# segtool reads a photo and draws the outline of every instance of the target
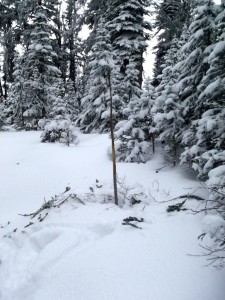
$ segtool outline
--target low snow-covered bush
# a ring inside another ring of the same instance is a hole
[[[219,215],[213,215],[209,214],[211,215],[206,215],[203,222],[203,228],[204,232],[202,236],[204,237],[206,235],[210,237],[212,242],[207,241],[207,245],[202,245],[203,250],[204,248],[204,254],[202,255],[206,256],[209,263],[209,265],[211,265],[218,269],[224,268],[225,264],[225,220]]]
[[[207,184],[211,192],[210,196],[210,200],[218,203],[221,205],[221,209],[219,211],[225,219],[225,165],[223,164],[220,165],[213,169],[208,173],[208,177]]]
[[[149,159],[150,155],[150,149],[149,142],[145,141],[138,142],[137,140],[130,140],[128,136],[127,142],[117,141],[116,146],[115,144],[116,150],[116,160],[118,161],[131,162],[144,163]]]
[[[116,147],[116,161],[132,162],[145,163],[149,159],[151,150],[150,147],[150,142],[146,140],[146,135],[143,129],[138,127],[137,119],[132,119],[128,120],[121,121],[116,125],[115,132],[115,137],[117,140],[115,147]]]
[[[206,256],[210,264],[217,268],[223,268],[225,265],[225,169],[224,160],[221,159],[220,164],[208,172],[208,179],[206,183],[209,190],[209,198],[207,202],[207,206],[202,210],[208,212],[204,220],[204,229],[203,237],[206,235],[212,239],[212,243],[208,241],[207,245],[202,247],[205,251],[204,256]],[[212,159],[212,165],[218,165]],[[223,151],[222,150],[220,158],[222,158]],[[208,164],[210,165],[210,160],[208,160]]]
[[[43,120],[39,123],[40,127],[44,125],[44,129],[43,133],[41,135],[41,141],[44,142],[57,142],[64,143],[68,145],[72,143],[76,145],[77,143],[78,145],[78,140],[77,136],[74,131],[74,128],[70,121],[69,121],[65,119],[59,118],[54,120],[48,121],[46,122],[45,126],[44,124],[45,122]]]
[[[45,128],[46,124],[50,122],[51,121],[45,118],[42,119],[41,118],[38,122],[38,129],[43,131]]]

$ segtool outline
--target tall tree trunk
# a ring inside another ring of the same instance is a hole
[[[142,87],[143,77],[143,51],[142,51],[139,64],[137,66],[137,70],[139,71],[138,78],[138,83],[140,88]]]
[[[1,80],[0,78],[0,101],[2,99],[4,94],[3,95],[3,90]]]
[[[3,78],[4,78],[3,88],[4,90],[4,98],[7,99],[8,94],[7,79],[7,75],[5,74]]]

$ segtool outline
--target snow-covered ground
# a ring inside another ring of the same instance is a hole
[[[0,228],[0,281],[0,300],[7,300],[178,300],[225,300],[224,270],[218,271],[211,267],[205,267],[206,261],[204,257],[189,256],[202,253],[197,238],[201,233],[203,215],[194,215],[186,211],[166,213],[167,203],[157,203],[194,191],[199,185],[186,167],[179,168],[162,168],[159,172],[155,171],[164,166],[163,159],[158,153],[147,164],[118,164],[118,174],[126,186],[134,187],[133,192],[145,192],[148,198],[142,197],[142,203],[131,206],[126,205],[122,208],[104,200],[104,195],[112,193],[112,165],[107,153],[110,142],[108,135],[79,135],[80,145],[68,147],[60,144],[40,144],[40,132],[0,132]],[[18,215],[35,211],[53,196],[64,191],[67,186],[84,200],[85,205],[75,200],[68,201],[59,208],[51,209],[42,223],[36,218],[28,218]],[[144,222],[138,224],[142,229],[122,225],[123,218],[131,217],[144,218]],[[92,194],[92,187],[101,198],[101,203],[88,200],[87,192]],[[195,209],[199,203],[192,200],[188,205]],[[24,227],[32,221],[33,225]]]

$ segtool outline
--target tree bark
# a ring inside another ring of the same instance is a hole
[[[118,200],[117,183],[117,179],[116,164],[116,160],[115,145],[115,141],[113,127],[113,113],[112,96],[112,88],[110,76],[109,74],[109,82],[110,100],[110,129],[111,135],[112,149],[112,153],[113,171],[113,180],[114,192],[115,204],[118,205]]]
[[[1,80],[0,78],[0,100],[3,98],[4,94],[3,95],[3,90]]]
[[[152,145],[153,155],[155,152],[155,137],[153,132],[152,134]]]

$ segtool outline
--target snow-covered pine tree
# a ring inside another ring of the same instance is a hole
[[[225,121],[225,111],[224,107],[225,91],[225,72],[223,65],[225,62],[225,4],[222,2],[220,12],[215,20],[216,25],[215,32],[217,36],[211,52],[207,59],[207,63],[209,64],[209,68],[202,80],[198,88],[200,94],[197,101],[198,108],[202,114],[199,119],[195,123],[195,128],[194,135],[196,143],[190,150],[187,150],[191,155],[194,168],[198,171],[200,177],[207,177],[209,172],[216,167],[225,163],[225,135],[224,131]],[[194,153],[191,152],[194,148]]]
[[[160,3],[154,3],[156,11],[156,18],[154,27],[157,33],[158,42],[155,48],[156,52],[156,56],[154,68],[154,74],[153,83],[156,87],[160,83],[161,79],[161,75],[165,61],[165,57],[166,52],[170,49],[171,43],[174,37],[179,39],[182,33],[184,25],[188,26],[191,18],[191,13],[194,1],[190,0],[180,1],[182,0],[164,0]]]
[[[54,64],[54,59],[56,55],[52,48],[50,39],[51,33],[51,28],[45,13],[45,11],[41,6],[37,6],[35,17],[34,16],[32,27],[30,34],[30,43],[27,50],[23,53],[21,66],[23,75],[23,93],[27,96],[16,104],[17,110],[16,116],[17,122],[21,121],[26,129],[35,129],[39,120],[43,118],[48,118],[49,112],[51,110],[55,95],[58,95],[58,88],[56,83],[59,81],[60,75],[60,71]]]
[[[87,38],[83,43],[83,49],[82,53],[84,54],[83,65],[83,81],[85,94],[84,92],[83,97],[87,92],[89,84],[88,79],[90,75],[90,71],[91,69],[89,65],[89,62],[91,58],[91,50],[95,43],[97,31],[99,25],[102,21],[104,18],[105,26],[107,28],[106,24],[105,13],[108,6],[108,0],[89,0],[91,1],[87,1],[86,9],[84,10],[83,19],[83,24],[87,25],[90,32],[89,36]]]
[[[150,132],[150,128],[152,127],[153,123],[153,118],[151,112],[151,110],[154,105],[155,99],[154,101],[153,95],[154,97],[154,89],[155,89],[152,84],[152,81],[150,77],[148,77],[144,80],[141,98],[141,106],[140,113],[141,117],[143,120],[142,128],[145,133],[146,137],[146,140],[152,139],[154,145],[154,137]],[[153,151],[154,153],[154,148]]]
[[[181,36],[178,40],[177,38],[178,43],[177,47],[176,58],[175,60],[176,62],[172,69],[173,77],[175,81],[173,81],[177,83],[176,85],[179,92],[180,94],[180,90],[181,88],[179,84],[179,79],[181,75],[182,71],[183,65],[188,54],[188,52],[186,49],[187,43],[190,37],[190,31],[187,25],[185,24],[184,24]]]
[[[137,113],[141,94],[140,88],[142,84],[143,62],[143,54],[147,47],[147,39],[150,37],[146,31],[151,29],[151,24],[143,19],[148,13],[147,8],[151,1],[144,1],[130,0],[125,2],[120,0],[114,1],[109,0],[106,14],[107,26],[110,32],[113,49],[116,57],[116,72],[113,83],[114,99],[114,103],[117,103],[117,119],[119,122],[116,126],[115,136],[118,140],[117,145],[117,160],[132,161],[143,161],[147,158],[143,157],[149,150],[149,145],[144,141],[145,135],[140,128],[140,123],[138,124],[136,113]]]
[[[115,138],[118,140],[116,144],[116,155],[117,161],[134,162],[145,162],[148,160],[150,152],[150,144],[149,133],[147,129],[149,119],[150,107],[152,103],[152,98],[151,98],[153,91],[148,81],[147,86],[148,89],[141,98],[141,91],[137,83],[138,71],[135,67],[135,63],[130,62],[126,70],[126,76],[124,80],[127,84],[124,90],[128,105],[123,109],[123,114],[127,119],[118,122],[115,128]]]
[[[71,112],[70,107],[63,96],[64,95],[58,94],[60,95],[55,95],[52,105],[52,109],[49,115],[49,120],[43,119],[39,121],[39,125],[43,130],[41,137],[42,142],[58,142],[66,144],[69,146],[71,143],[76,144],[78,143],[78,139],[75,133],[75,129],[71,121]],[[63,87],[63,81],[62,84]]]
[[[84,15],[85,23],[91,31],[89,36],[86,41],[85,46],[86,52],[88,53],[91,49],[95,42],[96,36],[96,31],[100,22],[100,21],[103,17],[105,20],[105,13],[109,5],[108,0],[91,0],[89,1],[88,1],[86,10],[84,11]]]
[[[153,125],[150,131],[155,134],[159,136],[159,140],[165,144],[165,149],[168,154],[169,159],[172,160],[173,165],[177,164],[176,163],[177,155],[177,148],[180,144],[181,140],[180,136],[181,134],[181,128],[184,121],[181,115],[181,105],[179,102],[178,92],[176,87],[177,79],[177,73],[172,69],[178,61],[179,45],[177,38],[174,38],[171,44],[170,48],[167,52],[165,56],[165,61],[162,72],[160,83],[156,89],[155,96],[156,98],[151,112],[154,116],[153,118],[154,120]]]
[[[78,139],[75,133],[75,129],[71,121],[72,115],[74,112],[72,105],[70,105],[69,98],[65,96],[64,83],[62,78],[55,83],[55,89],[53,85],[54,92],[54,96],[52,97],[52,101],[51,110],[48,115],[48,119],[42,119],[38,122],[39,127],[43,129],[41,136],[41,142],[58,142],[66,144],[69,146],[71,143],[76,144],[78,143]],[[73,99],[70,100],[73,101]]]
[[[171,42],[170,48],[167,52],[165,56],[165,61],[162,67],[162,72],[158,76],[158,82],[161,82],[155,89],[153,97],[156,99],[152,108],[151,113],[153,116],[154,121],[151,127],[150,132],[157,137],[158,135],[160,139],[164,144],[170,158],[174,164],[176,160],[176,156],[177,148],[181,142],[181,137],[182,129],[181,125],[183,121],[181,122],[180,110],[181,110],[180,104],[179,93],[179,86],[177,85],[178,79],[180,75],[182,63],[185,58],[182,48],[186,43],[189,37],[189,30],[184,25],[182,34],[179,40],[175,37]],[[174,118],[168,118],[168,116],[171,116],[174,115]],[[174,100],[171,102],[172,98]]]
[[[104,132],[109,131],[109,120],[110,116],[109,109],[109,100],[110,102],[109,94],[109,75],[108,71],[113,69],[114,67],[112,48],[111,46],[109,33],[105,27],[105,23],[104,19],[101,19],[96,33],[96,38],[95,43],[92,47],[92,52],[89,64],[90,71],[90,75],[87,86],[88,87],[87,92],[83,99],[81,101],[81,113],[78,118],[76,122],[86,133],[91,132]]]
[[[66,82],[65,89],[65,94],[63,98],[63,100],[66,105],[66,110],[69,117],[72,121],[76,121],[75,120],[79,114],[80,110],[80,102],[82,97],[81,88],[81,82],[79,85],[79,79],[78,77],[76,81],[77,90],[75,93],[74,86],[74,81],[73,83],[70,79]]]
[[[51,30],[51,44],[54,50],[57,54],[54,62],[59,69],[60,65],[60,61],[62,53],[62,33],[61,11],[61,0],[43,0],[39,1],[35,0],[25,0],[23,1],[18,1],[18,25],[22,30],[23,45],[26,49],[30,43],[30,35],[33,29],[33,19],[35,16],[38,7],[41,7],[44,13],[47,20],[48,25]]]
[[[65,0],[66,7],[62,17],[63,21],[63,45],[64,49],[67,49],[66,53],[68,62],[68,76],[70,87],[71,89],[71,82],[73,83],[73,87],[75,94],[77,91],[77,79],[79,72],[80,58],[82,55],[82,51],[80,39],[77,37],[80,31],[83,23],[80,19],[82,19],[79,12],[82,6],[81,3],[83,1]],[[61,67],[63,71],[64,76],[62,77],[66,78],[67,66],[67,61],[62,61],[62,65]]]
[[[16,38],[16,34],[17,28],[16,30],[15,22],[17,18],[16,11],[16,5],[13,1],[7,0],[2,0],[0,4],[1,4],[0,17],[0,43],[2,50],[0,54],[2,56],[1,60],[3,60],[3,65],[1,70],[3,73],[2,79],[3,79],[1,88],[1,92],[5,99],[7,98],[8,94],[8,89],[13,80],[14,59],[15,49],[17,43]]]
[[[42,4],[45,9],[49,24],[51,27],[52,34],[51,43],[53,50],[57,55],[53,57],[53,61],[55,66],[59,69],[61,73],[61,77],[62,77],[65,83],[66,79],[66,73],[68,54],[67,54],[63,44],[63,35],[62,12],[62,1],[58,0],[42,0]]]
[[[201,109],[203,113],[200,119],[196,123],[196,130],[195,135],[196,141],[196,145],[188,149],[192,156],[192,167],[198,171],[199,177],[207,179],[206,183],[209,189],[210,213],[219,214],[218,221],[221,216],[221,223],[225,217],[225,135],[224,131],[225,125],[225,110],[224,106],[225,94],[225,73],[224,69],[225,57],[225,3],[224,0],[221,3],[219,12],[215,20],[216,27],[215,32],[217,36],[212,51],[208,57],[209,69],[202,80],[199,90],[200,90],[199,101],[202,105]],[[219,268],[224,267],[225,233],[222,224],[214,225],[214,232],[210,227],[209,236],[214,239],[213,248],[209,248],[209,257],[213,260],[213,265]],[[193,155],[193,148],[196,147],[195,155]]]
[[[147,46],[147,40],[149,39],[149,35],[147,31],[151,30],[151,24],[145,20],[145,16],[149,14],[149,12],[147,9],[151,2],[150,0],[129,0],[125,1],[117,0],[108,0],[108,7],[106,13],[106,17],[107,25],[109,29],[111,36],[111,40],[113,45],[113,49],[116,54],[117,65],[119,66],[121,73],[125,74],[126,67],[131,60],[139,72],[137,79],[140,88],[142,84],[143,62],[143,54],[146,50]]]
[[[190,37],[186,46],[182,48],[189,53],[189,54],[183,63],[181,71],[182,73],[179,79],[180,94],[183,110],[183,117],[185,120],[185,126],[183,129],[183,134],[182,143],[187,146],[190,146],[182,153],[182,162],[187,161],[191,161],[193,157],[195,157],[198,152],[196,145],[197,142],[195,132],[196,134],[196,125],[202,114],[204,105],[201,101],[200,95],[201,91],[201,83],[209,68],[208,58],[212,50],[216,38],[215,31],[215,24],[216,8],[212,0],[199,0],[196,8],[194,12],[194,19],[190,26]]]
[[[85,71],[84,65],[86,64],[84,51],[85,47],[85,42],[78,37],[84,21],[82,17],[79,12],[85,1],[65,0],[66,7],[62,17],[63,27],[62,38],[63,36],[63,43],[62,47],[64,51],[63,55],[65,55],[61,61],[62,64],[60,68],[62,71],[66,91],[65,100],[70,108],[73,120],[78,116],[79,110],[80,102],[84,92],[84,84],[83,80]]]
[[[210,212],[214,214],[219,213],[221,217],[221,222],[225,219],[225,130],[225,108],[224,104],[225,98],[225,71],[224,67],[225,61],[225,1],[223,0],[221,3],[219,12],[215,20],[216,27],[215,30],[217,37],[213,49],[208,58],[208,62],[210,66],[199,87],[200,91],[199,99],[203,113],[201,117],[196,123],[196,131],[195,135],[196,139],[196,155],[192,159],[192,167],[198,171],[199,177],[206,178],[206,183],[209,189]],[[225,232],[221,224],[215,229],[213,233],[209,232],[210,237],[214,239],[214,245],[209,254],[215,266],[220,268],[223,267],[225,262],[224,257]]]
[[[24,76],[23,71],[24,71],[22,66],[23,64],[23,57],[18,54],[20,53],[16,53],[15,55],[14,62],[14,71],[13,75],[14,79],[12,84],[9,90],[9,94],[7,99],[8,100],[4,102],[4,106],[5,124],[8,125],[14,125],[17,127],[15,128],[20,128],[24,126],[24,118],[23,114],[24,110],[24,104],[26,101],[26,94],[24,88]]]
[[[124,118],[122,111],[128,104],[130,96],[128,96],[130,82],[124,81],[128,78],[125,71],[131,61],[137,70],[139,75],[135,79],[140,87],[142,80],[142,75],[143,53],[147,46],[146,42],[148,35],[145,30],[150,28],[149,23],[144,20],[144,16],[147,12],[146,8],[150,2],[149,0],[140,1],[134,0],[130,0],[125,2],[120,0],[114,1],[109,0],[102,5],[102,0],[91,0],[88,6],[88,11],[96,11],[91,15],[86,15],[87,22],[93,30],[88,44],[92,45],[97,38],[98,40],[99,24],[99,18],[103,13],[104,27],[108,28],[109,32],[108,43],[112,45],[112,49],[115,54],[115,61],[116,65],[113,71],[112,77],[113,93],[114,115],[114,123]],[[93,113],[87,112],[88,102],[90,102],[90,90],[91,86],[89,80],[86,85],[86,95],[88,96],[83,99],[83,108],[85,112],[82,115],[82,120],[80,116],[78,124],[85,123],[85,127],[90,123],[92,123],[95,112]],[[102,116],[106,120],[103,122],[108,123],[109,111],[106,111]],[[89,77],[92,76],[89,72],[93,72],[92,61],[88,66]],[[99,113],[100,115],[105,109],[102,105]],[[91,126],[90,129],[84,129],[87,131],[92,131]],[[104,131],[105,129],[100,128],[99,131]],[[93,49],[90,53],[94,53]]]
[[[55,66],[60,69],[62,78],[63,77],[66,82],[65,76],[66,72],[68,56],[63,46],[62,27],[62,9],[60,0],[43,0],[39,1],[35,0],[26,0],[22,1],[15,1],[16,11],[16,26],[19,42],[24,49],[29,48],[31,36],[30,35],[33,29],[33,20],[35,16],[38,6],[42,7],[48,22],[47,22],[51,31],[51,38],[50,42],[53,50],[57,55],[53,59]]]

